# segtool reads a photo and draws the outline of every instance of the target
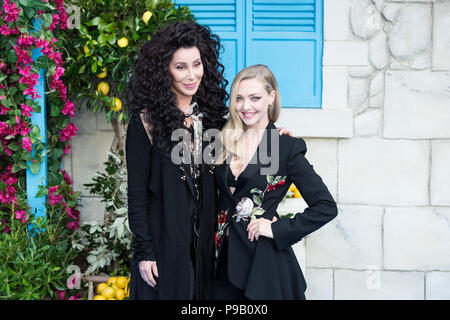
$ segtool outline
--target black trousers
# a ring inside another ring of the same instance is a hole
[[[222,248],[219,254],[218,259],[215,280],[213,290],[213,300],[250,300],[244,296],[244,291],[234,286],[230,281],[228,275],[228,236],[224,236]]]

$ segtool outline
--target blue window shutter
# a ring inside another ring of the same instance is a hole
[[[221,43],[224,49],[220,56],[221,62],[225,68],[225,77],[229,82],[227,89],[230,91],[231,83],[238,71],[244,68],[245,54],[245,17],[242,13],[245,9],[244,1],[240,0],[216,0],[212,1],[206,0],[174,0],[177,5],[188,6],[200,25],[208,25],[214,33],[220,37]]]
[[[260,63],[269,66],[277,78],[283,107],[321,108],[322,77],[322,0],[252,0],[247,2],[246,40],[246,66]]]
[[[175,0],[177,4],[188,5],[200,24],[207,24],[221,39],[225,50],[221,55],[221,60],[225,67],[225,75],[230,84],[237,72],[247,66],[255,64],[265,64],[271,69],[277,78],[283,107],[294,108],[321,108],[322,82],[323,24],[323,0],[217,0],[213,1],[203,0]]]

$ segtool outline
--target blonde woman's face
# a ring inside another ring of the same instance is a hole
[[[273,104],[275,96],[275,91],[273,91],[269,94],[260,80],[256,79],[247,79],[240,82],[237,90],[236,105],[236,111],[243,122],[248,128],[265,128],[269,120],[268,113],[268,108],[269,104]]]

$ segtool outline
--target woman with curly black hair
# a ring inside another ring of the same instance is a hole
[[[189,146],[192,151],[201,144],[200,153],[204,148],[206,143],[200,144],[203,130],[214,128],[220,130],[226,121],[224,117],[228,112],[225,103],[228,95],[225,90],[227,83],[223,75],[224,68],[219,61],[220,42],[218,37],[212,34],[207,26],[202,26],[194,22],[178,22],[166,26],[155,33],[140,51],[131,80],[127,89],[127,101],[131,115],[126,138],[126,156],[128,175],[128,204],[129,226],[134,235],[131,268],[130,299],[205,299],[210,298],[214,272],[214,238],[217,189],[215,185],[213,166],[193,161],[177,163],[174,159],[174,148],[179,142],[172,139],[173,133],[180,129],[187,130],[193,143]]]

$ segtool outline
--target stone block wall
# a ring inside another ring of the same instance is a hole
[[[322,111],[284,110],[287,127],[305,138],[308,148],[307,158],[321,176],[338,203],[339,215],[335,220],[296,244],[294,249],[308,283],[307,299],[450,299],[450,43],[450,0],[324,0],[323,106]],[[82,186],[96,171],[101,170],[113,137],[112,129],[105,122],[102,116],[83,111],[76,115],[80,133],[73,141],[73,152],[64,165],[73,175],[75,187],[83,191],[81,221],[102,220],[104,207],[98,198],[91,197]],[[279,213],[303,211],[307,204],[301,199],[289,199],[279,206]],[[332,129],[334,120],[338,129]]]
[[[311,161],[335,194],[339,208],[339,216],[328,225],[304,239],[306,253],[307,299],[448,299],[450,295],[450,200],[450,139],[450,1],[324,0],[324,99],[332,107],[334,101],[337,108],[351,108],[353,115],[353,138],[326,139],[330,153],[336,153],[335,157],[320,157],[322,140],[312,137],[307,140]]]

